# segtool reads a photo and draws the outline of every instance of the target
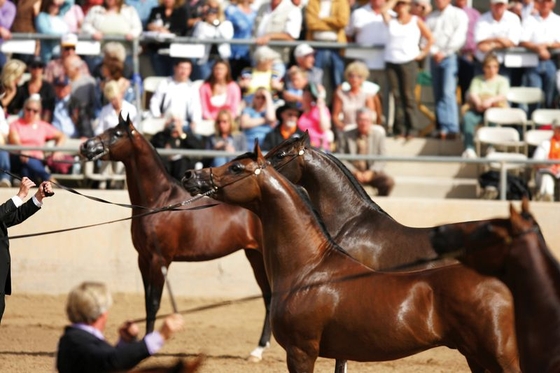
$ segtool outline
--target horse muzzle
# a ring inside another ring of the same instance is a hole
[[[191,170],[187,170],[184,175],[184,176],[181,180],[184,188],[193,196],[207,192],[214,189],[211,184],[209,180],[205,180],[199,171]]]
[[[80,154],[86,158],[91,161],[92,160],[97,159],[103,156],[106,152],[103,143],[94,139],[88,139],[80,145]]]

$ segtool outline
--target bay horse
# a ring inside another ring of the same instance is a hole
[[[203,356],[199,356],[195,359],[191,360],[185,360],[181,359],[176,363],[170,366],[161,366],[144,368],[134,369],[127,372],[129,373],[194,373],[198,371],[205,358]]]
[[[272,330],[276,340],[286,350],[288,371],[292,373],[312,372],[318,356],[340,360],[371,361],[394,360],[438,346],[446,346],[458,350],[465,355],[472,371],[519,372],[516,354],[498,349],[504,347],[509,351],[516,350],[515,335],[504,331],[499,336],[507,341],[503,344],[497,343],[494,330],[503,318],[512,323],[511,301],[498,280],[476,289],[463,286],[461,277],[447,267],[400,273],[385,273],[377,272],[357,261],[332,240],[315,213],[305,194],[269,165],[256,143],[254,153],[247,153],[220,167],[187,172],[181,182],[193,194],[213,190],[212,198],[247,208],[259,216],[263,225],[264,241],[262,249],[266,271],[272,289],[271,316]]]
[[[222,257],[242,249],[250,263],[258,285],[262,291],[266,312],[262,333],[257,348],[250,354],[250,360],[259,361],[262,357],[262,352],[269,344],[271,333],[269,322],[270,287],[266,275],[261,253],[257,250],[262,246],[262,229],[258,216],[245,209],[221,203],[213,207],[195,211],[167,211],[147,215],[141,207],[155,209],[176,204],[191,198],[189,194],[166,170],[156,150],[134,126],[131,121],[119,117],[119,123],[98,136],[89,139],[81,145],[80,154],[90,160],[97,159],[123,162],[126,170],[126,179],[129,197],[133,205],[132,216],[142,215],[131,220],[131,232],[133,245],[138,253],[138,264],[142,277],[145,292],[146,326],[147,333],[153,331],[156,314],[159,308],[165,279],[161,267],[168,268],[172,261],[206,261]],[[214,204],[211,198],[203,198],[186,207],[194,207]]]
[[[505,283],[513,294],[515,308],[517,337],[522,371],[528,373],[545,373],[560,372],[560,266],[548,248],[538,225],[529,210],[528,199],[523,199],[520,213],[510,203],[510,217],[506,219],[494,219],[444,225],[433,228],[432,240],[435,250],[442,255],[453,254],[463,263],[487,275],[495,276]]]
[[[341,161],[332,155],[308,147],[308,134],[301,137],[288,140],[269,151],[265,157],[282,175],[292,182],[305,188],[313,206],[317,211],[333,240],[358,261],[375,270],[380,270],[397,267],[424,259],[437,257],[430,241],[431,228],[416,228],[403,225],[395,220],[370,198],[363,188]],[[506,287],[493,279],[480,275],[465,267],[454,265],[441,271],[455,271],[450,276],[460,276],[463,287],[472,289],[466,296],[471,296],[470,302],[480,302],[489,314],[495,305],[485,301],[484,295],[472,290],[487,286],[491,288],[502,288],[496,296],[501,297],[501,303],[511,302],[511,297]],[[513,359],[517,353],[515,348],[505,336],[511,335],[514,328],[513,305],[508,310],[500,310],[508,316],[496,322],[493,329],[494,349],[498,355],[509,356],[508,361]],[[424,263],[422,268],[448,265],[457,261],[449,259]],[[337,361],[337,373],[342,371],[343,362]],[[470,368],[477,371],[475,362],[469,362]],[[447,297],[448,293],[440,292],[436,297]],[[448,291],[456,291],[452,287]]]

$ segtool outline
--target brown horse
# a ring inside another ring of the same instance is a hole
[[[510,219],[494,219],[445,225],[434,228],[432,240],[436,251],[441,254],[454,254],[461,262],[487,275],[495,276],[504,282],[512,292],[515,306],[516,327],[522,371],[528,373],[560,372],[560,266],[549,250],[534,218],[529,212],[528,201],[524,199],[520,214],[510,205]]]
[[[393,268],[422,259],[436,257],[430,241],[431,228],[416,228],[404,226],[393,219],[372,200],[344,165],[335,157],[311,148],[307,146],[307,135],[300,138],[291,139],[279,145],[267,153],[265,158],[283,175],[291,181],[305,188],[313,205],[319,214],[333,240],[347,251],[351,256],[374,270]],[[509,340],[501,335],[510,335],[514,326],[512,315],[498,321],[493,330],[495,334],[492,339],[496,344],[493,349],[499,354],[513,358],[517,351],[509,345]],[[460,276],[464,288],[475,289],[486,286],[493,288],[498,286],[494,280],[463,267],[454,266],[441,271],[456,271],[449,276]],[[484,302],[484,296],[476,291],[471,291],[471,302]],[[502,302],[508,302],[511,296],[503,284],[500,293],[503,297]],[[430,266],[443,266],[456,260],[430,262]],[[484,306],[488,313],[495,305],[487,302]],[[439,297],[449,296],[444,291],[435,295]],[[472,370],[476,370],[474,362],[470,362]],[[456,291],[452,287],[448,291]],[[337,361],[337,366],[343,363]]]
[[[204,356],[199,356],[193,360],[179,360],[177,363],[170,366],[162,366],[145,368],[135,369],[128,372],[129,373],[194,373],[198,371],[200,367],[204,360]]]
[[[454,275],[456,271],[439,268],[413,272],[391,274],[375,272],[351,257],[332,240],[315,214],[305,195],[267,163],[256,144],[254,153],[248,153],[220,167],[188,172],[182,182],[192,194],[212,189],[214,198],[250,209],[260,217],[264,233],[263,257],[272,290],[271,319],[274,336],[287,353],[287,364],[290,372],[312,372],[317,356],[345,360],[368,361],[393,360],[441,345],[456,349],[466,356],[472,370],[484,371],[483,366],[494,372],[519,372],[514,331],[507,333],[500,323],[512,323],[511,301],[498,280],[476,289],[463,286],[461,276]],[[500,337],[506,341],[503,345],[496,341],[495,328],[503,328]],[[505,352],[496,349],[506,347]]]
[[[102,134],[83,143],[80,150],[82,155],[89,159],[100,159],[124,162],[126,170],[126,178],[130,201],[135,206],[132,210],[132,215],[142,215],[131,220],[132,242],[138,254],[138,264],[142,276],[145,293],[146,321],[146,332],[153,331],[156,314],[159,308],[164,284],[163,267],[167,268],[172,261],[205,261],[223,257],[239,250],[244,249],[264,298],[266,313],[263,329],[253,360],[260,360],[263,350],[269,343],[271,335],[269,319],[270,287],[267,280],[261,254],[258,250],[262,244],[262,228],[258,217],[245,209],[220,203],[216,206],[196,211],[169,211],[148,215],[140,206],[155,209],[177,204],[192,197],[169,175],[155,149],[136,129],[131,122],[120,118],[117,126],[107,130]],[[215,203],[210,198],[203,198],[186,207],[202,206]]]

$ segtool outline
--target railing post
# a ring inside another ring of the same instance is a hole
[[[140,38],[136,37],[132,41],[132,50],[133,78],[134,90],[136,98],[137,118],[137,124],[139,132],[143,132],[142,123],[142,114],[143,110],[141,92],[141,78],[139,68],[139,50],[140,52],[139,43]]]
[[[504,201],[506,200],[507,192],[507,170],[506,165],[504,161],[500,161],[500,200]]]

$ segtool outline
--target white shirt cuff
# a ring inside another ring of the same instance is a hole
[[[18,196],[17,195],[13,197],[12,196],[12,200],[16,207],[18,208],[23,204],[23,200]]]
[[[35,196],[34,194],[32,198],[32,199],[35,205],[40,208],[42,207],[43,203],[39,201],[38,200]]]

